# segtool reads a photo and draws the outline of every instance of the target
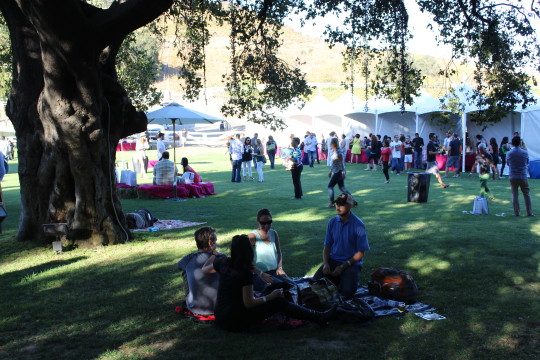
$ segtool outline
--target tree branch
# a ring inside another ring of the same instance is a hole
[[[103,44],[107,44],[111,37],[123,38],[128,34],[154,20],[166,11],[172,6],[173,0],[129,0],[122,3],[113,3],[113,6],[103,12],[100,16],[95,19],[95,25],[98,32],[98,38],[102,39]]]

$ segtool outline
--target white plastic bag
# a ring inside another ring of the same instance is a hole
[[[129,186],[137,186],[137,181],[136,174],[134,171],[128,170],[122,170],[121,174],[121,178],[120,182],[123,183],[124,183]]]
[[[489,214],[488,204],[487,203],[487,199],[483,197],[476,197],[474,200],[473,205],[473,209],[472,214],[477,215]]]

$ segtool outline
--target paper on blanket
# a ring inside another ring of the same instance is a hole
[[[436,313],[430,312],[417,312],[414,314],[426,320],[441,320],[446,319],[446,317]]]

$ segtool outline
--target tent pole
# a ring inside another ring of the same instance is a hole
[[[467,113],[463,112],[461,122],[462,120],[462,172],[466,172],[465,168],[466,148],[466,131],[467,133],[466,124],[466,114]]]
[[[415,118],[416,122],[415,127],[415,133],[419,133],[419,116],[417,112],[415,112]]]
[[[173,168],[174,175],[173,180],[173,201],[177,201],[178,200],[177,195],[177,183],[176,162],[176,147],[175,140],[176,135],[175,128],[176,119],[170,119],[172,120],[173,128]]]

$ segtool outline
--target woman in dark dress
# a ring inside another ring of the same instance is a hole
[[[280,312],[293,318],[313,321],[321,326],[326,326],[335,313],[335,307],[325,312],[320,312],[305,308],[289,302],[282,297],[282,289],[277,289],[266,296],[255,298],[253,291],[253,277],[252,273],[254,252],[252,245],[247,235],[237,235],[232,238],[231,249],[231,258],[213,255],[208,259],[203,267],[203,272],[208,274],[216,272],[220,274],[220,281],[216,306],[214,311],[217,326],[230,331],[243,331],[276,313]]]
[[[506,155],[511,148],[508,137],[503,137],[500,146],[499,151],[499,155],[501,158],[501,171],[500,169],[499,179],[504,179],[504,176],[503,176],[506,164]]]

